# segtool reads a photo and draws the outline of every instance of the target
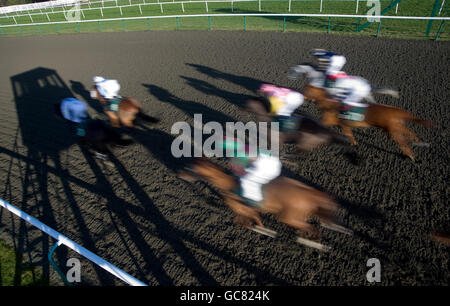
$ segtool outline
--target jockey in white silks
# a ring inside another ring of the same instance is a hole
[[[265,150],[257,150],[257,156],[248,156],[248,148],[238,141],[234,140],[223,140],[223,147],[227,149],[232,149],[235,153],[234,163],[242,165],[242,171],[234,171],[240,178],[240,195],[247,200],[250,205],[258,207],[263,199],[263,186],[278,177],[281,172],[282,165],[278,157]]]
[[[340,72],[346,63],[346,58],[342,55],[333,52],[327,51],[320,49],[316,49],[312,51],[313,56],[317,57],[318,63],[318,71],[323,73],[323,85],[319,87],[327,87],[327,79],[334,76]]]
[[[364,121],[364,115],[369,105],[364,103],[364,99],[368,99],[371,104],[375,102],[371,94],[372,89],[368,81],[360,77],[353,76],[349,76],[343,72],[338,72],[327,79],[328,86],[325,89],[328,94],[333,99],[341,103],[339,117],[346,120],[357,121]]]

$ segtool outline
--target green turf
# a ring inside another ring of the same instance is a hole
[[[382,20],[379,33],[379,23],[373,23],[360,32],[356,33],[357,23],[364,24],[367,19],[347,18],[330,18],[304,17],[300,18],[288,17],[246,17],[244,22],[244,17],[212,17],[210,22],[209,17],[193,18],[184,17],[163,19],[151,18],[157,16],[199,14],[223,14],[242,13],[246,14],[261,13],[319,13],[320,0],[300,0],[292,1],[290,12],[288,0],[261,0],[261,11],[258,1],[246,2],[237,2],[233,4],[233,13],[231,3],[208,2],[208,13],[205,3],[178,3],[166,0],[159,1],[166,2],[162,7],[154,0],[145,0],[117,0],[117,5],[122,6],[122,13],[117,6],[115,1],[105,2],[101,12],[102,3],[94,3],[90,5],[82,5],[83,13],[81,20],[89,20],[128,17],[150,17],[150,19],[138,20],[90,22],[86,23],[51,25],[25,25],[20,27],[6,28],[0,28],[1,37],[51,34],[125,31],[166,30],[243,30],[247,30],[304,31],[342,33],[352,33],[362,35],[374,35],[378,34],[382,37],[414,38],[427,39],[425,33],[428,21],[404,20]],[[5,18],[0,18],[0,25],[28,24],[42,22],[66,20],[62,8],[48,9],[30,11],[31,16],[21,16]],[[403,0],[399,5],[398,16],[430,16],[435,0]],[[322,14],[356,14],[356,1],[342,0],[324,0]],[[434,21],[429,39],[433,38],[441,25],[441,21]],[[366,1],[360,1],[358,14],[365,14],[369,8],[366,5]],[[439,40],[450,40],[446,23],[440,36]],[[389,4],[391,0],[383,0],[381,10],[385,9]],[[395,15],[395,8],[386,13],[386,15]],[[141,11],[138,6],[125,6],[130,4],[135,5],[140,4]]]
[[[30,265],[26,263],[21,253],[17,253],[13,248],[8,247],[3,241],[0,240],[0,286],[25,286],[48,285],[48,282],[43,279],[41,271],[37,268]]]

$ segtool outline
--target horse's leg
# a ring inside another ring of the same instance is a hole
[[[340,126],[343,133],[346,136],[350,139],[350,144],[353,146],[357,144],[356,140],[355,139],[350,126],[340,123]]]
[[[408,144],[407,137],[407,136],[397,129],[393,130],[391,130],[393,129],[389,130],[389,134],[393,141],[397,143],[402,152],[413,161],[414,161],[414,154],[412,150]]]
[[[121,111],[119,109],[119,118],[121,123],[125,126],[129,128],[134,128],[134,126],[133,122],[135,118],[136,117],[134,113]]]
[[[235,212],[237,216],[241,216],[236,221],[242,220],[242,218],[245,218],[249,220],[254,222],[261,227],[264,227],[262,223],[261,219],[258,213],[252,208],[243,205],[230,197],[227,197],[225,201],[228,206]]]
[[[110,120],[110,122],[112,126],[118,128],[120,127],[120,123],[118,115],[116,113],[109,111],[105,111],[106,114]]]

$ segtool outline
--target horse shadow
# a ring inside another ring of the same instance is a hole
[[[67,178],[68,172],[64,169],[61,154],[76,142],[73,126],[65,120],[61,119],[55,111],[62,99],[73,96],[71,91],[59,75],[56,70],[42,67],[34,69],[12,76],[11,81],[19,124],[15,137],[15,151],[19,148],[19,138],[27,151],[22,174],[22,202],[19,208],[31,213],[36,212],[40,220],[51,227],[59,227],[54,212],[51,208],[50,192],[52,188],[48,179],[50,174],[48,164],[53,164],[63,187],[63,191],[73,215],[76,219],[80,230],[83,245],[89,249],[95,252],[95,245],[71,187]],[[63,248],[58,248],[55,253],[60,264],[67,257],[67,250]],[[50,245],[47,235],[43,234],[42,238],[43,244],[42,254],[48,253]],[[99,267],[94,267],[99,279],[106,279],[107,272]],[[50,271],[48,261],[43,260],[43,275],[48,279]],[[20,249],[23,245],[24,233],[21,226],[18,236]],[[106,280],[103,284],[113,284]]]
[[[220,80],[224,80],[236,85],[243,87],[249,91],[255,93],[260,88],[261,84],[265,83],[264,81],[249,77],[236,75],[220,71],[216,69],[206,66],[197,64],[189,63],[185,64],[194,68],[199,72],[204,74],[212,78]]]
[[[174,95],[167,90],[161,87],[155,85],[147,84],[143,84],[141,85],[148,89],[149,93],[155,97],[162,102],[167,103],[177,108],[193,119],[195,114],[202,114],[204,121],[217,121],[221,123],[228,122],[234,122],[234,119],[220,112],[210,108],[209,107],[197,102],[182,99]]]

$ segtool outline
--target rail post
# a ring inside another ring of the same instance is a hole
[[[444,26],[445,20],[443,20],[437,33],[435,37],[435,40],[438,40],[438,38]]]
[[[176,19],[177,23],[177,30],[179,30],[180,25],[179,21],[179,17],[177,15]]]
[[[126,25],[125,20],[122,19],[122,21],[124,32],[126,31]]]
[[[102,29],[101,23],[102,22],[98,21],[98,25],[99,25],[100,32],[103,32]]]
[[[56,264],[53,259],[53,254],[57,247],[60,246],[61,242],[59,241],[52,247],[48,254],[48,259],[50,263],[58,274],[59,274],[63,281],[65,285],[70,286],[72,285],[67,279],[66,277],[59,268]]]
[[[329,17],[328,24],[327,33],[330,33],[331,21],[331,17]]]
[[[244,16],[244,31],[246,31],[246,16]]]
[[[56,33],[61,34],[58,24],[57,23],[55,24],[57,31],[58,32]]]
[[[42,35],[41,29],[40,29],[39,25],[36,25],[37,28],[40,35]]]
[[[376,37],[378,38],[379,36],[380,31],[381,27],[381,20],[380,18],[379,25],[377,31]]]
[[[212,29],[211,22],[211,16],[209,16],[209,31],[213,30]]]
[[[76,25],[79,33],[81,33],[81,31],[79,23],[77,21]]]
[[[151,30],[151,25],[150,18],[147,18],[147,22],[149,31]]]
[[[283,32],[285,32],[286,24],[286,17],[284,17],[283,20]]]
[[[5,34],[2,28],[0,26],[0,33],[2,37],[6,35]]]
[[[435,0],[435,2],[431,15],[431,17],[437,16],[436,15],[439,9],[439,4],[440,0]],[[428,24],[426,32],[426,36],[428,37],[430,33],[432,27],[433,21],[434,20],[430,20],[428,23]]]

